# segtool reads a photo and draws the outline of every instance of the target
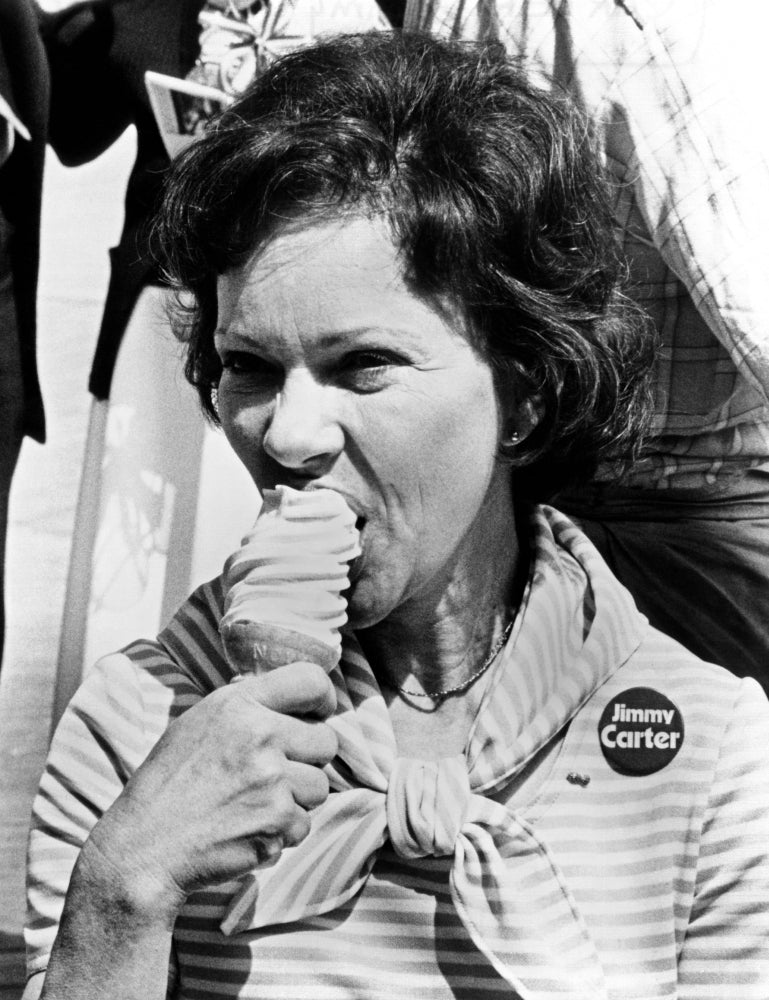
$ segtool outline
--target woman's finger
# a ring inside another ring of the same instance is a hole
[[[285,845],[283,835],[260,835],[250,838],[256,852],[256,863],[258,867],[263,868],[270,867],[278,861]]]
[[[329,717],[336,709],[336,693],[332,682],[321,667],[314,663],[297,662],[259,674],[245,676],[243,681],[233,688],[243,697],[253,698],[265,707],[282,714],[323,719]]]
[[[338,750],[338,740],[336,732],[326,723],[318,721],[308,721],[286,718],[279,740],[281,747],[287,759],[316,767],[323,767],[336,757]]]
[[[324,771],[317,767],[293,761],[287,761],[287,775],[296,804],[306,810],[311,810],[325,802],[329,794],[329,781]]]

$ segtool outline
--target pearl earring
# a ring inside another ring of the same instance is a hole
[[[500,454],[503,459],[510,460],[514,458],[516,446],[520,443],[520,434],[516,429],[511,432],[500,440],[499,450]]]

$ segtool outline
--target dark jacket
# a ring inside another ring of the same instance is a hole
[[[93,159],[109,147],[131,123],[137,127],[137,153],[126,191],[124,226],[118,246],[111,250],[111,276],[89,386],[96,398],[107,399],[120,342],[142,288],[159,279],[148,252],[147,226],[156,206],[163,175],[169,162],[150,107],[143,76],[148,69],[175,76],[185,76],[197,58],[199,31],[197,16],[205,0],[100,0],[60,14],[44,17],[43,29],[51,70],[52,92],[50,127],[50,141],[63,163],[72,167]]]
[[[24,395],[23,432],[40,441],[45,437],[44,413],[36,365],[36,303],[39,260],[41,199],[48,113],[49,85],[45,53],[39,36],[36,10],[31,0],[0,0],[0,92],[31,134],[31,142],[17,136],[10,156],[0,169],[0,208],[13,230],[9,248],[20,345]]]

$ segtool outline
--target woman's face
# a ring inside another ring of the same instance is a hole
[[[416,295],[406,284],[397,251],[382,220],[357,218],[285,227],[243,267],[223,275],[218,282],[219,325],[214,340],[224,368],[218,393],[219,414],[227,437],[261,490],[281,483],[296,488],[328,487],[340,492],[358,517],[363,554],[353,567],[349,614],[355,628],[374,625],[408,602],[437,593],[461,567],[492,520],[511,516],[509,470],[496,461],[502,419],[491,368],[470,342],[458,312]]]

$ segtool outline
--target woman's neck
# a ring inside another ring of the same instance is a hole
[[[442,715],[457,708],[448,704],[465,698],[465,691],[446,699],[409,698],[404,692],[433,693],[460,686],[480,670],[502,638],[522,592],[526,568],[520,552],[513,505],[509,483],[487,498],[485,509],[463,541],[446,571],[427,588],[406,602],[384,621],[357,635],[386,695],[398,696],[421,714]],[[466,690],[470,696],[473,685]]]

